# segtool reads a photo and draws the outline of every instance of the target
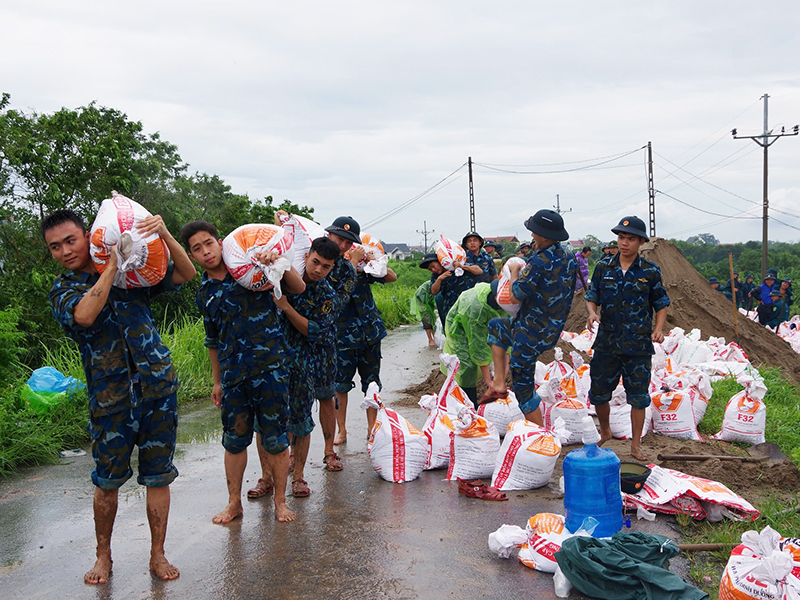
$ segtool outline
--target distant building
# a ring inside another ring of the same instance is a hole
[[[568,240],[567,244],[573,252],[576,252],[583,249],[584,246],[587,245],[584,240]]]
[[[406,243],[382,243],[385,253],[391,258],[399,260],[404,260],[408,256],[410,256],[412,251]]]
[[[515,236],[497,236],[493,237],[489,236],[484,239],[489,239],[494,241],[502,245],[509,244],[518,244],[520,243],[519,239]]]

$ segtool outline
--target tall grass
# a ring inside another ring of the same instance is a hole
[[[373,296],[377,306],[381,313],[385,326],[390,329],[402,324],[416,323],[416,318],[411,314],[410,301],[419,286],[430,279],[430,272],[426,269],[421,269],[416,262],[410,262],[390,260],[389,265],[398,276],[398,280],[389,284],[372,286]]]

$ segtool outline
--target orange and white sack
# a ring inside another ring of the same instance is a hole
[[[696,424],[701,422],[705,414],[709,400],[713,393],[710,377],[704,372],[698,369],[690,369],[669,375],[665,378],[664,383],[670,390],[684,392],[688,394],[691,400]]]
[[[428,456],[425,463],[424,470],[429,470],[449,467],[451,455],[451,435],[454,430],[453,420],[456,418],[449,414],[437,406],[430,413],[423,428],[422,432],[426,437],[428,441]]]
[[[767,390],[762,379],[757,379],[743,373],[735,380],[740,384],[745,386],[744,390],[731,397],[726,406],[721,431],[711,437],[730,442],[741,442],[751,444],[765,443],[766,407],[763,400]]]
[[[702,439],[697,431],[691,395],[684,391],[669,391],[656,393],[651,395],[651,402],[653,421],[653,430],[657,433],[680,439],[690,439],[702,441]]]
[[[402,483],[414,480],[420,475],[428,458],[429,452],[427,438],[404,418],[391,409],[385,407],[380,399],[378,384],[371,381],[361,405],[362,409],[373,408],[378,410],[376,421],[368,440],[367,450],[373,467],[383,479],[391,482]]]
[[[543,572],[554,573],[559,566],[554,555],[560,550],[564,540],[574,535],[564,527],[564,516],[550,513],[540,513],[530,518],[526,526],[527,542],[519,549],[518,558],[525,566]]]
[[[496,297],[497,304],[511,316],[516,316],[521,305],[511,301],[512,295],[512,284],[510,280],[511,275],[510,270],[510,265],[517,264],[521,267],[525,265],[527,260],[517,257],[511,257],[502,268],[498,283]]]
[[[586,353],[591,357],[593,353],[592,347],[597,333],[597,326],[592,330],[584,330],[579,334],[571,332],[562,331],[560,338],[561,339],[569,343],[578,350]]]
[[[500,443],[497,431],[493,425],[474,411],[470,406],[460,410],[458,417],[454,422],[454,430],[451,434],[451,456],[447,476],[447,480],[466,479],[479,479],[491,477],[495,467],[495,461],[500,448]]]
[[[101,275],[108,263],[112,245],[117,256],[117,272],[113,282],[113,286],[125,289],[151,287],[162,281],[166,274],[171,254],[166,244],[159,235],[153,234],[143,237],[137,232],[136,227],[142,220],[151,215],[149,211],[136,202],[113,191],[112,198],[103,200],[91,229],[90,240],[90,254],[97,270]]]
[[[292,248],[293,257],[292,260],[292,265],[302,277],[305,271],[305,256],[310,250],[312,241],[320,237],[327,237],[327,233],[322,226],[311,220],[301,216],[288,214],[282,212],[277,215],[283,228],[290,231],[293,239]]]
[[[492,486],[501,490],[524,490],[538,488],[548,484],[561,450],[561,443],[555,433],[524,419],[512,423],[497,456],[492,477]]]
[[[466,253],[462,247],[452,240],[446,238],[442,235],[435,246],[435,252],[440,263],[445,270],[454,271],[454,276],[462,276],[464,272],[463,268],[455,268],[453,263],[457,261],[463,265],[466,260]]]
[[[477,410],[478,414],[486,419],[493,424],[501,437],[505,436],[510,423],[517,420],[526,418],[520,409],[518,401],[513,391],[509,390],[506,396],[491,402],[480,405]]]
[[[240,285],[252,290],[269,290],[274,288],[276,297],[281,296],[280,281],[286,271],[291,268],[293,256],[292,249],[293,239],[291,231],[275,225],[261,224],[248,224],[239,227],[223,239],[223,259],[229,272]],[[272,265],[265,265],[256,259],[255,253],[262,250],[274,252],[281,255]]]
[[[361,235],[361,245],[364,249],[365,253],[364,257],[359,261],[356,267],[358,272],[363,272],[377,278],[381,278],[385,277],[387,273],[389,256],[385,254],[383,246],[377,238],[365,233]],[[367,253],[372,253],[372,259],[367,261]]]
[[[473,406],[471,401],[455,380],[455,376],[460,366],[460,362],[457,356],[452,354],[440,354],[439,358],[447,373],[445,380],[438,394],[428,395],[423,396],[419,402],[419,406],[430,413],[437,406],[455,418],[463,408]]]
[[[719,600],[797,600],[800,596],[800,565],[790,547],[796,540],[788,541],[770,527],[766,527],[759,533],[749,531],[742,534],[742,543],[733,549],[722,576],[719,589]]]
[[[553,404],[556,400],[552,392],[559,387],[550,384],[550,381],[557,381],[560,386],[562,380],[574,374],[575,369],[563,360],[563,351],[557,347],[554,350],[555,360],[543,367],[541,362],[537,361],[534,374],[534,381],[537,386],[537,392],[545,404]]]
[[[543,406],[544,413],[543,417],[546,428],[552,428],[558,419],[562,420],[567,431],[567,437],[561,441],[566,445],[575,444],[582,441],[583,431],[583,418],[589,414],[585,404],[575,397],[568,397],[557,381],[551,380],[547,385],[557,388],[551,392],[555,400],[553,404]],[[570,378],[562,380],[561,385],[570,380],[575,380],[576,376],[573,371]]]

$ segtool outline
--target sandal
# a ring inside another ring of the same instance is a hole
[[[341,461],[339,455],[335,453],[326,454],[322,462],[326,465],[325,469],[329,471],[341,471],[343,468],[343,464]]]
[[[306,481],[302,479],[297,479],[292,481],[292,496],[297,498],[301,498],[310,496],[311,492],[310,488],[308,486]]]
[[[478,404],[480,405],[492,402],[501,399],[508,397],[508,389],[502,392],[499,392],[495,390],[490,388],[484,394],[480,400]]]
[[[505,501],[509,499],[506,494],[492,487],[487,485],[480,480],[466,480],[458,479],[459,489],[459,494],[463,494],[468,497],[491,501]]]
[[[272,492],[273,490],[273,483],[262,478],[259,478],[256,486],[253,488],[247,491],[247,499],[257,499],[262,497]]]

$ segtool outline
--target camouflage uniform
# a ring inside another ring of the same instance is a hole
[[[303,437],[311,433],[314,427],[312,408],[317,390],[325,394],[321,399],[329,399],[333,396],[334,374],[333,370],[326,367],[326,363],[335,356],[332,352],[335,348],[335,316],[333,312],[335,293],[329,282],[325,278],[315,282],[307,283],[304,293],[288,296],[289,302],[297,312],[308,320],[308,335],[306,336],[296,329],[289,319],[285,317],[283,328],[288,345],[293,349],[295,354],[290,366],[289,401],[290,414],[288,425],[288,432],[298,437]]]
[[[223,280],[212,279],[204,272],[197,294],[197,304],[203,317],[206,335],[205,346],[217,350],[221,375],[222,399],[223,447],[234,454],[244,451],[252,441],[254,421],[258,420],[263,447],[271,454],[278,454],[288,447],[287,425],[289,413],[288,399],[289,363],[293,356],[292,350],[287,346],[271,291],[257,292],[251,291],[238,284],[229,273]]]
[[[510,322],[506,319],[493,319],[489,324],[489,344],[511,349],[510,366],[514,391],[520,403],[521,410],[526,414],[536,410],[541,400],[535,388],[534,378],[535,362],[539,355],[555,346],[563,329],[571,307],[577,270],[577,264],[573,255],[557,243],[534,253],[520,272],[518,279],[513,283],[512,292],[521,303],[517,316]]]
[[[621,271],[619,255],[610,255],[596,264],[585,300],[596,304],[600,310],[600,326],[593,346],[594,352],[590,368],[591,382],[589,397],[593,404],[606,404],[622,376],[628,403],[636,409],[646,408],[650,402],[648,389],[651,376],[651,357],[654,352],[652,340],[652,314],[670,305],[670,301],[662,282],[660,269],[653,263],[641,257],[637,256],[625,274]]]
[[[176,440],[178,381],[170,359],[170,352],[160,339],[150,308],[150,298],[161,292],[178,289],[172,284],[173,266],[171,262],[164,280],[156,286],[126,290],[112,286],[106,303],[91,326],[83,327],[76,323],[74,317],[75,308],[88,291],[97,283],[100,274],[70,271],[56,278],[49,296],[54,316],[69,337],[75,341],[80,353],[88,387],[90,421],[88,428],[92,441],[92,454],[96,464],[91,476],[94,485],[106,490],[119,489],[132,475],[130,460],[134,445],[139,446],[137,482],[151,488],[169,485],[179,473],[172,462]]]
[[[465,271],[462,276],[452,275],[442,280],[441,279],[439,292],[435,295],[437,308],[442,324],[446,323],[447,314],[462,292],[474,287],[475,283],[475,279],[473,275]],[[432,274],[430,280],[432,285],[440,275]]]
[[[493,259],[485,250],[481,249],[477,255],[470,251],[465,252],[467,256],[465,263],[467,265],[478,265],[482,270],[482,275],[473,276],[476,282],[483,282],[490,283],[497,275],[497,270]]]
[[[462,293],[449,312],[445,328],[446,336],[443,352],[447,354],[454,354],[459,358],[460,367],[456,375],[456,382],[477,402],[476,387],[481,367],[492,364],[492,352],[487,340],[488,324],[490,320],[501,317],[500,312],[489,306],[487,299],[491,291],[490,284],[483,282]]]
[[[384,278],[376,278],[364,273],[359,273],[349,300],[340,314],[337,323],[337,360],[336,393],[346,393],[355,386],[352,379],[357,371],[361,380],[362,391],[366,392],[369,383],[374,381],[381,387],[380,377],[381,341],[387,334],[380,312],[376,307],[370,286],[374,283],[384,283]]]

